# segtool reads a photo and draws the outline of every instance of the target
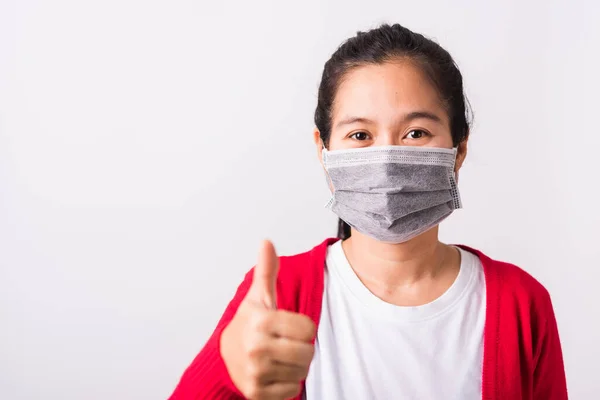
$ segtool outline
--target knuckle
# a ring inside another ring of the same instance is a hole
[[[265,311],[260,311],[262,312],[257,312],[254,316],[252,322],[252,326],[253,330],[261,332],[263,332],[267,331],[271,323],[272,317],[271,319],[270,313]]]
[[[316,325],[311,319],[307,317],[307,323],[306,327],[307,335],[311,337],[311,338],[315,336],[317,329]]]
[[[247,357],[252,360],[260,359],[266,353],[266,349],[262,341],[257,338],[251,338],[246,341],[245,348],[245,352]]]
[[[297,321],[297,329],[304,337],[312,339],[316,333],[316,324],[308,316],[304,315],[299,315]]]
[[[290,392],[291,397],[296,397],[300,395],[302,388],[302,386],[298,383],[299,384],[295,384],[291,387]]]
[[[302,365],[306,367],[307,370],[314,356],[315,350],[313,345],[309,345],[302,349],[302,350],[298,358]]]
[[[307,350],[306,353],[307,361],[309,365],[314,356],[315,352],[315,347],[314,345],[310,345]]]
[[[252,384],[258,384],[260,381],[261,377],[263,373],[263,369],[261,367],[258,363],[249,363],[247,367],[247,374],[248,378]]]
[[[243,393],[246,398],[251,399],[259,399],[261,395],[261,392],[260,387],[257,382],[250,382],[246,387],[246,388]]]
[[[302,380],[302,381],[307,379],[309,371],[309,368],[307,367],[302,369],[302,372],[300,380]]]

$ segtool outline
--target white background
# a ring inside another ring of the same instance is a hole
[[[479,247],[493,257],[518,264],[538,278],[552,294],[561,333],[571,399],[592,399],[599,393],[600,325],[600,231],[600,117],[600,6],[594,1],[451,1],[239,1],[235,2],[106,0],[102,1],[66,1],[0,0],[0,399],[164,399],[171,393],[183,371],[206,340],[244,273],[254,264],[259,239],[272,238],[281,254],[301,253],[335,233],[336,217],[323,207],[329,195],[312,140],[312,117],[322,65],[344,38],[383,22],[399,22],[438,41],[452,53],[462,70],[475,117],[469,156],[459,178],[465,209],[455,213],[442,227],[443,240]]]

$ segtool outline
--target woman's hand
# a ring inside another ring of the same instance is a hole
[[[259,259],[254,271],[252,284],[246,296],[240,305],[234,317],[222,333],[220,347],[222,357],[233,382],[243,395],[252,400],[265,399],[281,400],[296,397],[302,390],[301,382],[306,379],[314,351],[312,341],[316,333],[316,326],[310,318],[301,314],[276,309],[276,284],[279,265],[279,260],[271,242],[264,240],[259,253]]]

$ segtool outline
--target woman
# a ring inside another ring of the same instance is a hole
[[[547,400],[568,398],[557,326],[548,292],[541,284],[517,266],[495,261],[475,249],[445,245],[438,240],[438,224],[462,204],[455,181],[467,153],[469,127],[461,74],[450,55],[436,43],[397,24],[386,25],[348,39],[325,64],[316,107],[314,139],[333,195],[329,206],[340,218],[338,239],[329,239],[304,254],[278,258],[270,241],[263,244],[256,267],[248,273],[207,343],[183,376],[171,399],[301,399],[444,399]]]

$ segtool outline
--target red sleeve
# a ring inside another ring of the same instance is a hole
[[[555,316],[549,294],[545,292],[546,297],[545,318],[541,319],[543,324],[541,331],[537,354],[537,360],[534,373],[534,400],[564,400],[568,399],[565,372],[560,340]]]
[[[239,305],[248,291],[252,281],[253,274],[251,270],[240,285],[235,295],[227,307],[215,330],[205,345],[184,373],[178,385],[169,400],[198,400],[210,399],[222,400],[245,399],[235,386],[230,377],[220,353],[220,338],[223,331],[235,314]]]

